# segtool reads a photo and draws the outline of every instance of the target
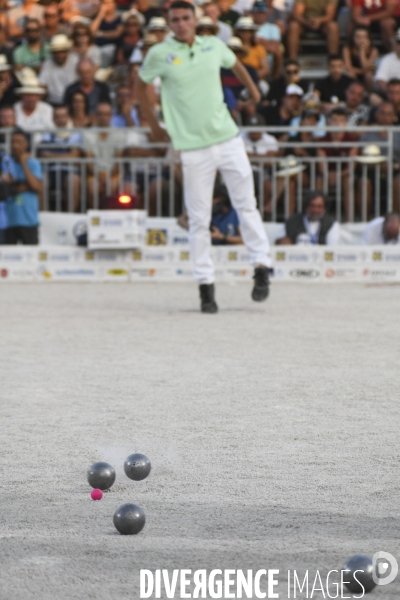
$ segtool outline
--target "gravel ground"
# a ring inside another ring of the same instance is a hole
[[[8,284],[1,287],[1,423],[0,600],[135,600],[139,598],[139,569],[279,569],[279,598],[288,598],[287,569],[324,577],[330,569],[339,569],[351,554],[387,551],[400,559],[399,406],[399,326],[400,286],[275,284],[267,304],[251,303],[248,284],[218,285],[219,315],[200,315],[195,284],[80,284]],[[120,536],[113,527],[112,516],[117,506],[134,501],[147,512],[146,528],[137,536]],[[117,468],[117,481],[101,502],[92,502],[86,476],[88,465],[104,459]],[[122,472],[123,459],[136,450],[148,454],[154,467],[148,480],[130,482]],[[399,600],[400,574],[393,584],[376,588],[369,597]],[[311,598],[329,597],[317,590]]]

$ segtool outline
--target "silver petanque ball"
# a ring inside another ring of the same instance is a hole
[[[127,477],[133,480],[138,481],[145,479],[149,474],[151,470],[151,465],[150,461],[146,456],[142,454],[137,453],[129,456],[125,461],[124,466],[124,470]]]
[[[116,473],[114,468],[109,464],[105,462],[96,462],[88,469],[87,474],[87,478],[89,485],[96,489],[96,488],[103,491],[108,489],[114,484],[116,477]]]
[[[146,520],[145,514],[143,510],[135,504],[128,503],[119,507],[114,514],[113,520],[115,528],[122,534],[127,535],[138,534],[144,527]]]
[[[366,555],[355,555],[348,559],[348,560],[341,570],[349,572],[343,574],[343,581],[348,589],[350,591],[358,594],[371,592],[376,586],[376,584],[373,579],[373,572],[374,568],[372,559]]]

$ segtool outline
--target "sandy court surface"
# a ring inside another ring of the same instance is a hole
[[[326,575],[330,569],[339,569],[351,554],[388,551],[400,559],[399,396],[399,326],[400,286],[274,284],[270,300],[261,306],[251,302],[249,285],[218,285],[217,298],[221,309],[219,315],[200,315],[195,284],[9,284],[1,287],[0,303],[1,327],[1,422],[0,600],[138,600],[139,569],[280,569],[279,598],[287,598],[287,569]],[[97,460],[109,461],[117,468],[117,482],[100,503],[91,501],[85,473],[89,465]],[[120,536],[111,523],[115,508],[126,502],[137,502],[146,512],[147,525],[139,536]],[[146,453],[154,465],[149,479],[132,483],[121,471],[125,457],[136,450]],[[400,575],[392,585],[377,588],[369,598],[400,599]],[[322,591],[312,597],[324,598]]]

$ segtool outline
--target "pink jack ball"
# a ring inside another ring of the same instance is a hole
[[[93,489],[91,493],[91,496],[92,500],[101,500],[103,496],[103,492],[99,489]]]

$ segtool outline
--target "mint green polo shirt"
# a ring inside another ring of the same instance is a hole
[[[148,53],[139,73],[140,78],[146,83],[152,83],[157,76],[161,78],[161,95],[163,116],[174,147],[178,150],[192,150],[207,147],[230,139],[238,135],[238,129],[232,118],[224,101],[220,72],[221,68],[231,69],[236,61],[236,56],[222,41],[212,36],[196,37],[192,46],[171,38],[153,46]]]

